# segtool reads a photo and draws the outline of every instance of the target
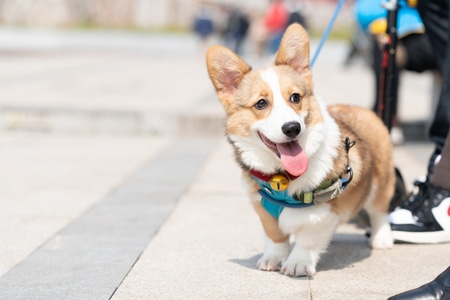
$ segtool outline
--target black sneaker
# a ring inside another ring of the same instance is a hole
[[[427,180],[423,182],[417,180],[414,184],[416,187],[416,192],[410,194],[407,200],[405,201],[390,214],[389,218],[394,240],[398,241],[414,243],[437,243],[450,242],[450,191],[446,189],[433,185]]]

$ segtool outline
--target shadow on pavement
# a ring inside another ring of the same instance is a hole
[[[317,272],[329,270],[337,270],[351,267],[356,263],[364,260],[370,257],[372,251],[368,244],[367,238],[359,233],[352,234],[346,233],[335,233],[335,234],[327,250],[321,257],[317,266]],[[248,258],[238,258],[229,260],[232,262],[247,268],[257,270],[256,264],[258,260],[262,255],[261,253]]]

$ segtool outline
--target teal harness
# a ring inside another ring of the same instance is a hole
[[[334,182],[330,180],[323,183],[316,190],[308,192],[297,192],[292,195],[289,194],[287,188],[289,180],[293,180],[294,178],[288,174],[282,174],[268,175],[252,169],[250,172],[253,178],[260,188],[257,192],[262,196],[261,202],[262,206],[274,217],[278,219],[281,213],[285,207],[292,208],[304,208],[314,206],[314,205],[326,202],[335,198],[343,191],[352,180],[353,174],[352,169],[347,162],[346,170],[343,174],[348,174],[348,179],[342,176]],[[349,150],[355,143],[355,141],[350,142],[348,136],[345,140],[345,144],[347,155]],[[280,184],[279,177],[288,181]]]
[[[323,203],[335,198],[345,189],[352,179],[352,171],[350,167],[346,173],[350,173],[349,179],[342,177],[334,182],[329,181],[324,184],[318,189],[310,192],[289,194],[287,189],[283,190],[279,190],[275,189],[271,186],[270,181],[265,181],[252,174],[253,179],[257,182],[260,188],[257,192],[262,196],[261,202],[262,206],[274,217],[277,219],[285,207],[292,208],[301,208],[310,207],[320,203]],[[326,188],[321,188],[323,185]]]

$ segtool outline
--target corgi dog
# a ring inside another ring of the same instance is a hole
[[[394,192],[395,172],[392,157],[392,147],[388,131],[380,119],[370,110],[356,106],[336,105],[327,107],[314,97],[312,76],[309,64],[309,37],[301,25],[293,24],[286,30],[275,58],[274,64],[256,71],[230,50],[216,44],[207,50],[207,69],[220,101],[226,112],[226,135],[234,150],[235,157],[242,170],[252,204],[260,219],[266,236],[264,253],[257,263],[259,269],[267,271],[278,271],[289,276],[314,276],[319,257],[326,249],[338,225],[349,220],[362,209],[366,210],[370,219],[371,231],[370,244],[372,248],[384,249],[393,247],[393,241],[387,216],[390,202]],[[296,240],[291,249],[290,241],[291,235]]]

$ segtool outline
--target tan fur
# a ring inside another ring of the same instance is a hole
[[[392,158],[392,147],[388,131],[377,116],[371,111],[355,106],[336,105],[329,107],[330,113],[340,126],[343,136],[348,136],[357,143],[349,153],[350,161],[354,174],[353,182],[343,194],[337,199],[338,205],[335,209],[340,209],[346,211],[353,211],[352,216],[362,208],[362,200],[367,199],[368,193],[370,191],[369,178],[373,178],[373,183],[378,186],[377,193],[374,197],[380,201],[375,202],[375,206],[381,211],[388,211],[389,203],[394,192],[394,186],[395,176]],[[346,201],[349,195],[352,200]],[[358,204],[354,203],[357,200],[361,200]]]
[[[372,247],[387,248],[392,246],[389,230],[383,220],[394,192],[395,177],[389,133],[379,118],[370,110],[354,106],[342,105],[335,105],[328,108],[329,113],[339,127],[341,142],[335,150],[337,154],[333,159],[333,167],[324,177],[322,182],[329,179],[336,181],[345,173],[348,164],[353,170],[353,180],[341,195],[323,204],[318,204],[316,209],[304,209],[305,214],[310,211],[320,221],[311,228],[307,221],[299,220],[300,226],[311,229],[334,224],[333,218],[319,217],[327,215],[326,209],[319,209],[321,205],[325,208],[330,206],[330,214],[339,216],[337,222],[346,222],[360,210],[366,208],[375,221],[375,230],[385,233],[379,236],[376,231]],[[240,58],[229,50],[219,46],[214,46],[209,49],[207,56],[208,73],[216,89],[218,97],[227,114],[227,135],[243,138],[251,138],[251,126],[261,120],[265,120],[272,112],[274,97],[272,89],[262,78],[261,72],[255,72]],[[312,77],[309,65],[309,41],[306,31],[299,25],[292,25],[286,30],[272,70],[277,74],[279,89],[287,105],[299,115],[305,115],[305,124],[308,129],[325,122],[319,103],[314,98]],[[272,249],[265,253],[258,264],[262,270],[276,270],[283,261],[290,235],[296,232],[287,232],[286,225],[293,230],[289,222],[282,227],[278,220],[268,213],[260,202],[260,197],[257,192],[259,187],[249,174],[249,166],[243,162],[242,151],[230,140],[234,148],[237,161],[241,164],[254,208],[259,216]],[[291,254],[281,269],[287,275],[296,276],[313,275],[319,254],[324,250],[335,228],[330,228],[317,242],[297,240],[302,250]],[[260,110],[254,107],[260,98],[268,101],[268,108]],[[357,143],[347,152],[344,141],[346,137]],[[298,93],[301,97],[300,103],[294,103],[288,100],[293,93]],[[310,258],[299,258],[305,250],[311,251]],[[313,236],[305,235],[306,239]],[[307,245],[317,245],[316,248]]]
[[[272,241],[277,242],[283,242],[290,238],[288,234],[282,232],[278,225],[278,221],[274,217],[268,213],[262,205],[259,199],[252,199],[252,204],[261,221],[264,230],[266,234]],[[259,188],[255,181],[251,179],[248,172],[244,171],[243,174],[243,178],[246,182],[249,190],[249,194],[252,195],[256,194]]]
[[[263,228],[265,232],[270,239],[276,243],[287,241],[290,236],[282,232],[278,225],[278,221],[271,215],[264,208],[259,201],[253,201],[252,203],[254,208],[256,212],[260,218]]]

